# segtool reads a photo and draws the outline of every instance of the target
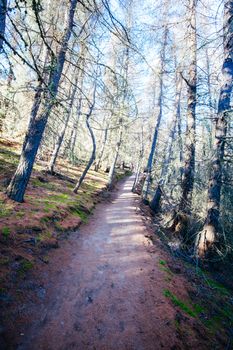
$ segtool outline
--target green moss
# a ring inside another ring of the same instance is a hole
[[[1,200],[0,201],[0,218],[8,217],[12,212],[12,210],[13,209],[6,207],[5,203]]]
[[[18,219],[19,217],[19,219],[24,217],[25,216],[25,212],[21,211],[20,212],[16,212],[15,214]]]
[[[85,223],[87,223],[88,219],[88,214],[85,212],[79,209],[76,209],[72,211],[73,215],[75,215],[79,216],[81,220]]]
[[[43,217],[39,220],[43,223],[47,223],[51,221],[51,218],[49,217]]]
[[[163,293],[165,297],[169,298],[174,305],[178,307],[187,314],[192,317],[197,317],[198,313],[197,311],[193,310],[184,302],[172,293],[170,290],[166,289],[165,289]]]
[[[53,201],[60,203],[68,203],[66,202],[72,198],[70,195],[69,195],[65,193],[58,193],[60,194],[51,195],[49,196],[49,200],[50,202]]]
[[[19,156],[19,155],[12,151],[5,148],[1,146],[0,153],[0,164],[5,166],[8,165],[8,169],[10,165],[14,166],[18,164]]]
[[[30,261],[26,259],[23,259],[20,264],[20,266],[18,272],[21,277],[24,277],[27,272],[32,269],[34,265],[33,262]]]
[[[175,319],[174,322],[175,328],[178,330],[176,331],[180,331],[180,325],[179,321]]]
[[[171,276],[175,275],[173,273],[167,265],[167,262],[164,260],[159,260],[159,263],[160,267],[159,267],[161,271],[163,271],[167,273]],[[169,282],[171,279],[170,277]]]
[[[48,182],[43,182],[36,178],[35,178],[31,180],[32,185],[36,187],[40,187],[50,190],[54,191],[59,187],[56,184]]]
[[[7,239],[9,237],[10,233],[10,228],[6,226],[2,228],[1,231],[4,238]]]
[[[44,203],[44,209],[47,210],[48,213],[51,209],[54,210],[52,209],[57,209],[57,207],[56,203],[52,203],[45,200]]]
[[[165,266],[167,264],[165,260],[159,260],[159,264]]]
[[[171,276],[175,275],[173,273],[169,268],[169,267],[164,266],[160,266],[160,270],[165,272],[169,274]]]
[[[131,170],[126,170],[125,172],[125,176],[131,176],[133,174]]]
[[[221,284],[209,278],[207,279],[206,280],[207,284],[212,288],[217,290],[220,294],[225,295],[230,295],[231,293]]]
[[[204,309],[201,305],[197,304],[193,304],[193,306],[192,304],[193,308],[197,314],[199,314],[205,311],[204,310]]]
[[[56,221],[54,224],[55,224],[55,228],[60,231],[63,231],[64,229],[60,223]]]
[[[50,231],[46,231],[38,235],[37,240],[39,242],[41,242],[48,238],[51,238],[52,237],[52,233]]]

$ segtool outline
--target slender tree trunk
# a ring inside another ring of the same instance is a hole
[[[79,78],[79,95],[77,107],[76,119],[74,123],[73,129],[70,142],[70,150],[72,159],[74,159],[74,153],[75,147],[77,140],[78,127],[80,118],[82,111],[82,100],[83,102],[82,92],[84,80],[84,72],[85,60],[87,52],[87,49],[84,43],[83,45],[82,43],[81,50],[80,66],[79,71],[80,71]]]
[[[108,182],[107,186],[110,190],[111,189],[113,185],[115,169],[117,162],[122,141],[123,129],[122,119],[121,122],[120,126],[118,142],[117,142],[113,159],[110,169],[108,178]]]
[[[214,105],[212,95],[211,86],[211,82],[210,75],[211,77],[210,65],[210,61],[208,52],[208,48],[206,51],[206,61],[207,79],[208,93],[209,103],[210,115],[211,121],[207,121],[206,124],[206,128],[209,135],[209,149],[212,150],[213,148],[214,130],[213,126],[212,119],[214,119],[214,115],[216,114],[216,110],[214,109]]]
[[[4,39],[5,35],[6,24],[7,6],[7,0],[0,0],[0,53],[2,52]]]
[[[140,173],[143,159],[144,155],[144,132],[143,123],[142,121],[141,128],[141,145],[138,160],[134,182],[132,188],[132,192],[135,192],[137,186],[140,179]]]
[[[163,164],[159,182],[157,188],[156,188],[154,196],[150,204],[151,209],[156,213],[158,212],[160,208],[160,204],[162,193],[162,188],[165,182],[166,174],[167,174],[169,165],[171,161],[172,151],[173,145],[175,138],[176,129],[177,123],[180,118],[180,103],[182,84],[181,76],[179,71],[177,71],[176,80],[176,88],[175,107],[175,111],[172,122],[171,127],[170,133],[168,139],[168,146],[166,147],[165,154],[165,159]]]
[[[136,170],[134,182],[132,188],[132,192],[135,192],[137,186],[139,181],[141,166],[142,157],[141,154],[140,154],[137,165]]]
[[[95,85],[93,95],[93,101],[88,114],[86,117],[86,124],[90,134],[92,142],[92,152],[89,160],[82,174],[73,191],[75,192],[73,193],[77,193],[86,175],[94,161],[96,156],[96,145],[95,136],[89,122],[89,120],[91,116],[95,105],[95,101],[96,89],[97,87],[95,83]]]
[[[179,211],[189,213],[191,208],[192,195],[194,182],[195,164],[195,153],[196,131],[196,101],[197,79],[197,64],[196,53],[197,49],[196,36],[196,0],[189,0],[190,22],[190,26],[189,41],[191,45],[190,50],[190,56],[191,62],[189,68],[189,80],[187,81],[188,89],[188,97],[187,118],[186,141],[186,147],[185,162],[182,182],[181,185],[182,194],[179,206]]]
[[[54,174],[54,169],[57,158],[63,141],[65,134],[70,118],[72,114],[72,109],[74,101],[75,96],[77,91],[77,78],[76,78],[74,83],[74,87],[71,95],[70,102],[68,108],[67,115],[64,124],[56,142],[55,145],[49,164],[48,169],[51,174]]]
[[[224,10],[224,34],[223,38],[224,50],[224,60],[222,70],[223,78],[222,87],[221,85],[215,129],[214,152],[214,158],[212,164],[212,173],[209,181],[208,194],[208,209],[204,227],[202,232],[197,236],[196,255],[203,258],[210,249],[214,245],[221,235],[221,229],[219,221],[220,213],[222,178],[222,167],[224,156],[225,141],[227,130],[227,125],[231,108],[230,104],[233,80],[233,0],[229,1],[225,1]]]
[[[88,128],[89,132],[91,136],[92,142],[92,151],[91,156],[79,180],[74,189],[74,193],[77,193],[82,183],[85,178],[87,173],[89,170],[95,159],[96,151],[96,146],[95,137],[93,132],[89,123],[89,121],[87,118],[86,123],[86,124]]]
[[[95,171],[98,172],[100,167],[104,152],[107,141],[108,133],[108,125],[106,125],[106,129],[105,127],[104,132],[102,144],[98,159],[98,161],[96,163],[95,167]]]
[[[60,49],[56,58],[55,65],[50,74],[49,84],[49,88],[44,95],[44,102],[40,112],[34,114],[36,101],[34,104],[28,129],[17,169],[7,189],[7,193],[8,197],[18,202],[22,202],[23,201],[26,188],[31,175],[32,170],[38,149],[51,111],[54,105],[65,60],[66,53],[73,26],[74,14],[78,0],[72,0],[70,3],[68,21],[61,43]],[[36,95],[34,99],[38,98]]]
[[[144,185],[143,187],[142,196],[144,200],[148,200],[147,199],[152,179],[151,176],[153,161],[158,139],[159,130],[161,122],[162,117],[163,99],[164,80],[165,66],[165,60],[167,43],[168,31],[167,25],[166,24],[164,31],[164,35],[161,53],[160,58],[160,72],[159,76],[160,82],[159,90],[158,103],[157,102],[158,107],[158,111],[153,137],[151,148],[147,164],[147,173]]]

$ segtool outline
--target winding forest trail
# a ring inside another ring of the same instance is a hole
[[[40,305],[35,305],[34,319],[29,328],[22,336],[21,344],[16,348],[22,350],[28,349],[59,350],[77,349],[83,350],[87,349],[106,350],[116,349],[127,350],[186,349],[176,331],[174,323],[176,311],[169,301],[162,295],[165,287],[164,272],[159,269],[159,248],[154,248],[146,236],[148,233],[141,216],[136,210],[136,196],[131,191],[133,178],[131,177],[120,184],[116,197],[111,203],[100,203],[87,224],[82,226],[78,233],[71,236],[62,248],[54,252],[48,266],[43,272],[46,294]],[[192,348],[190,341],[188,348]]]

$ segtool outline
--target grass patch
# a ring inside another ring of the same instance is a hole
[[[184,312],[190,316],[194,318],[198,316],[202,309],[199,305],[196,305],[192,306],[192,308],[180,299],[169,290],[167,289],[166,288],[163,292],[164,296],[170,299],[173,304],[178,307]]]
[[[20,276],[20,277],[24,277],[26,273],[34,267],[34,266],[33,262],[30,261],[26,259],[23,259],[20,264],[20,266],[18,272]]]
[[[206,281],[208,285],[212,288],[217,290],[220,294],[224,295],[228,295],[228,297],[231,293],[227,290],[227,288],[223,286],[223,285],[209,278]]]
[[[20,219],[24,217],[25,216],[25,212],[21,211],[19,212],[17,212],[15,213],[16,217]]]
[[[37,242],[42,242],[47,239],[52,237],[52,233],[48,231],[44,232],[38,235],[37,240]]]
[[[171,276],[175,275],[173,273],[167,265],[167,262],[166,261],[161,259],[160,261],[159,259],[159,263],[160,267],[159,267],[161,271],[163,271],[167,273]],[[170,281],[171,279],[172,278],[167,279]]]
[[[227,324],[228,326],[232,327],[233,321],[233,307],[231,304],[227,303],[226,304],[219,306],[216,304],[212,306],[213,310],[215,310],[215,315],[208,319],[209,320],[204,320],[203,322],[208,329],[212,332],[214,333],[218,331],[224,326],[224,328]]]
[[[9,237],[10,233],[10,228],[6,226],[1,229],[3,237],[6,239]]]
[[[81,220],[85,223],[87,223],[88,219],[88,215],[89,217],[88,213],[85,212],[80,209],[76,209],[78,208],[71,210],[72,214],[79,216]]]
[[[61,194],[51,195],[49,197],[49,201],[53,201],[61,203],[65,203],[66,204],[69,199],[70,201],[71,197],[71,196],[65,193],[59,193]]]
[[[57,184],[47,182],[43,182],[36,178],[33,178],[31,182],[33,186],[37,187],[41,187],[46,189],[54,191],[56,190],[58,186],[55,185]]]
[[[11,213],[12,215],[12,207],[6,206],[6,205],[3,200],[0,200],[0,218],[3,218],[8,217]]]
[[[47,217],[43,217],[39,220],[43,223],[45,223],[45,224],[50,222],[51,220],[51,218]]]
[[[167,264],[165,260],[159,260],[159,264],[163,266],[165,266]]]

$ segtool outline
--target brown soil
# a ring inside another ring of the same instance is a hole
[[[137,195],[131,193],[132,177],[119,184],[119,190],[112,202],[99,204],[87,224],[82,226],[76,233],[71,234],[60,249],[51,251],[48,265],[40,266],[31,277],[30,281],[24,281],[24,293],[28,292],[28,301],[23,303],[14,310],[14,322],[9,314],[12,323],[4,332],[4,342],[3,349],[36,350],[59,350],[78,349],[114,350],[199,349],[213,349],[212,344],[206,332],[195,318],[190,317],[174,307],[170,300],[164,296],[164,291],[168,288],[182,299],[187,300],[191,288],[183,276],[178,274],[168,278],[167,272],[161,269],[160,259],[167,259],[166,253],[157,245],[154,246],[149,238],[150,233],[144,224],[140,213],[137,209]]]

